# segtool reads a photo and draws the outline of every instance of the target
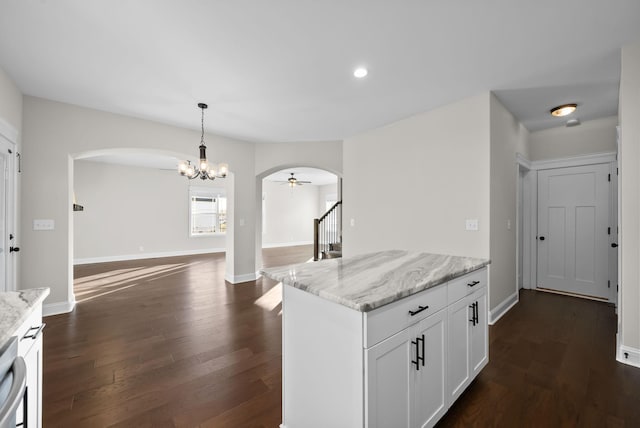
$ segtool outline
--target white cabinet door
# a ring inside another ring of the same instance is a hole
[[[471,326],[471,356],[470,360],[472,379],[488,363],[488,334],[487,311],[487,292],[486,288],[482,288],[470,296],[470,301],[469,305],[475,305],[476,324]]]
[[[24,406],[26,405],[27,428],[41,428],[42,424],[42,336],[39,331],[35,339],[25,338],[23,340],[34,341],[32,345],[23,357],[25,361],[26,369],[26,396],[16,413],[16,426],[25,426],[24,421]]]
[[[410,420],[411,374],[412,368],[411,360],[415,358],[415,354],[412,355],[411,339],[409,335],[409,329],[406,329],[370,348],[365,350],[366,396],[365,404],[366,426],[370,428],[409,428]]]
[[[449,333],[447,367],[448,377],[448,402],[453,403],[464,390],[471,380],[470,365],[469,359],[470,355],[470,337],[472,325],[472,309],[470,308],[469,297],[465,297],[450,305],[448,309],[448,323]]]
[[[433,426],[447,410],[446,375],[446,365],[447,311],[441,310],[418,323],[412,330],[412,342],[417,341],[420,354],[419,366],[412,365],[412,373],[414,381],[413,421],[410,426],[423,428]]]

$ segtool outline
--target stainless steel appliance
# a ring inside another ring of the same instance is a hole
[[[17,356],[18,342],[16,337],[12,337],[0,350],[0,428],[16,428],[16,410],[23,401],[25,396],[26,382],[26,366],[23,358]],[[21,424],[20,428],[27,428],[25,424]]]

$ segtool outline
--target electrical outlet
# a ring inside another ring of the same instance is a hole
[[[466,219],[465,225],[467,231],[478,231],[479,229],[479,224],[478,219]]]

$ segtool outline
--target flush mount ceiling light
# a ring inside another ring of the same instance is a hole
[[[561,117],[566,116],[572,113],[576,110],[577,106],[577,104],[573,103],[569,104],[566,104],[558,106],[550,110],[551,115],[555,117]]]
[[[204,142],[204,110],[208,108],[207,104],[199,103],[198,106],[202,111],[201,122],[201,142],[199,147],[200,157],[198,166],[194,165],[188,160],[180,162],[178,169],[180,175],[185,176],[190,180],[199,177],[203,180],[207,179],[212,180],[216,178],[225,178],[228,172],[228,166],[226,163],[222,163],[217,167],[213,164],[209,164],[206,157],[206,146]]]
[[[363,67],[359,67],[354,70],[353,75],[357,78],[363,78],[367,76],[368,72],[368,70],[367,69]]]

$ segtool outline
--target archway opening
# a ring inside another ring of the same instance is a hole
[[[341,178],[337,173],[313,166],[283,165],[271,169],[257,176],[256,227],[256,257],[261,266],[277,264],[280,257],[285,265],[292,256],[305,255],[304,261],[313,260],[314,250],[314,220],[322,217],[341,197]]]

